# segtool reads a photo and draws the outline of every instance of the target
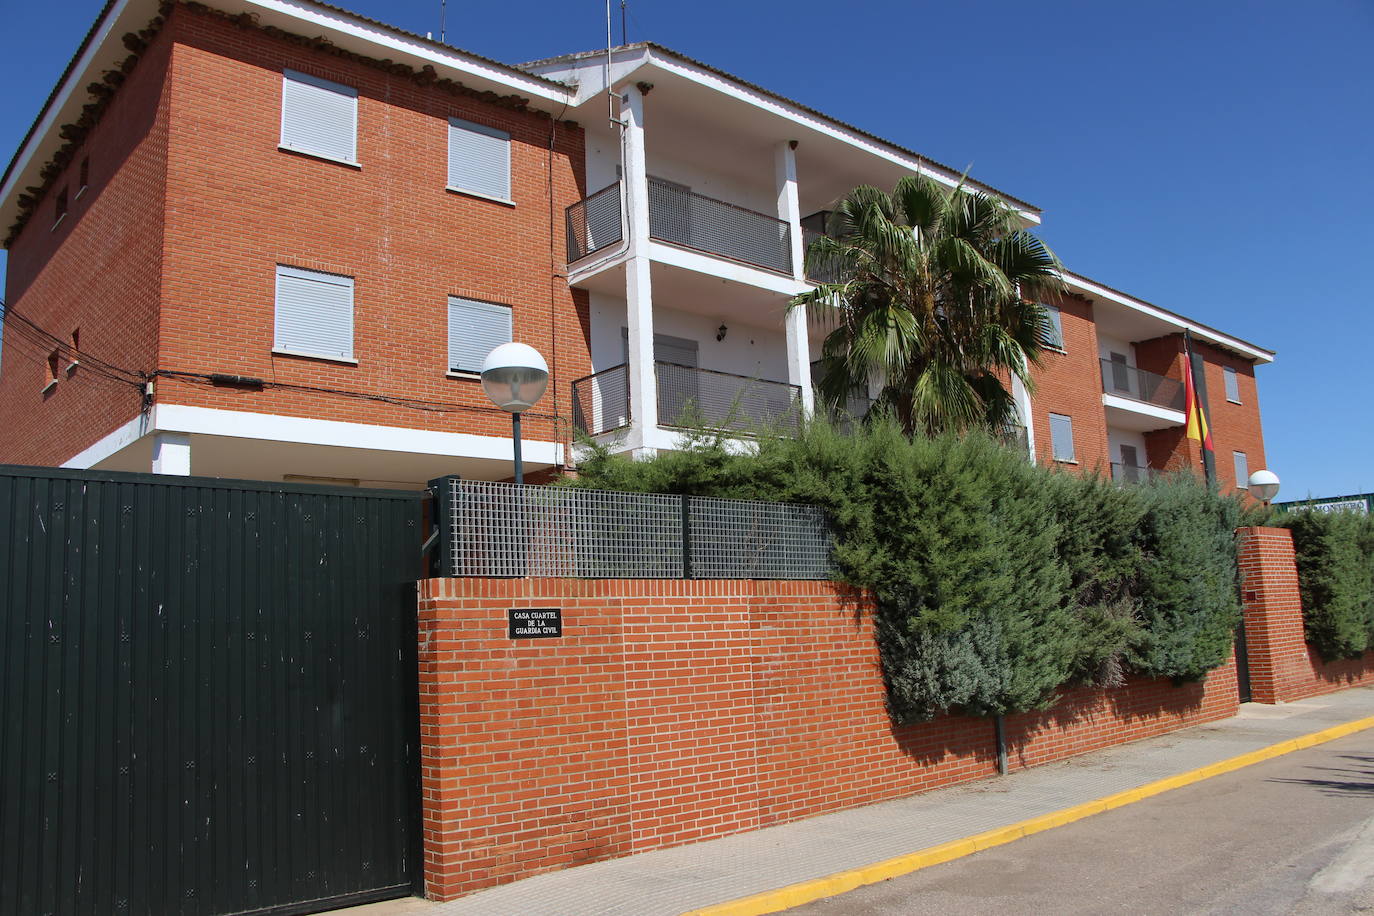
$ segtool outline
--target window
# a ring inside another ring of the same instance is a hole
[[[1052,446],[1052,455],[1055,460],[1070,462],[1075,461],[1072,422],[1069,416],[1050,413],[1049,417]]]
[[[1041,306],[1044,310],[1050,326],[1045,332],[1042,338],[1042,345],[1061,351],[1065,349],[1064,344],[1061,311],[1055,306],[1042,304]]]
[[[1235,477],[1235,484],[1238,489],[1248,489],[1248,460],[1246,454],[1242,452],[1237,451],[1233,453]]]
[[[1224,367],[1223,371],[1226,397],[1228,401],[1239,404],[1241,402],[1240,398],[1237,371],[1231,367]]]
[[[58,192],[55,199],[55,212],[53,228],[57,227],[68,213],[69,205],[68,188],[64,186]]]
[[[510,135],[503,131],[450,117],[447,187],[452,190],[470,193],[504,202],[511,201],[510,176]]]
[[[300,72],[285,70],[283,77],[283,88],[280,144],[282,148],[350,164],[356,165],[357,90]]]
[[[80,329],[77,328],[72,331],[70,339],[71,358],[64,370],[69,377],[74,374],[79,365],[80,353]]]
[[[353,361],[354,278],[316,271],[278,265],[276,280],[276,309],[274,350],[290,354]]]
[[[90,162],[89,157],[85,157],[81,162],[79,168],[79,186],[75,196],[78,200],[87,188],[89,183],[89,170]]]
[[[449,296],[448,314],[449,371],[479,373],[486,357],[495,347],[512,341],[512,310],[506,306]]]

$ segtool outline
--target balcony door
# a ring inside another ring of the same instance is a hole
[[[1122,468],[1122,479],[1129,482],[1139,482],[1142,474],[1138,458],[1138,452],[1136,446],[1121,444],[1120,449]]]
[[[1123,393],[1129,396],[1133,394],[1131,386],[1131,374],[1126,355],[1112,351],[1110,355],[1112,384],[1115,391]]]
[[[654,334],[654,341],[659,419],[661,424],[671,426],[680,425],[692,405],[698,410],[705,410],[700,401],[700,375],[698,371],[698,341],[660,334]],[[629,363],[628,330],[622,326],[622,345],[625,363]]]

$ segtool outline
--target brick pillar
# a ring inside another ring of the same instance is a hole
[[[1264,527],[1238,528],[1238,559],[1253,701],[1264,703],[1286,702],[1301,695],[1299,688],[1311,679],[1305,636],[1294,549],[1291,534],[1287,529]]]

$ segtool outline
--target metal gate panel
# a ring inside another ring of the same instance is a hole
[[[290,913],[410,894],[420,886],[420,854],[414,584],[419,575],[419,494],[0,466],[0,914]]]

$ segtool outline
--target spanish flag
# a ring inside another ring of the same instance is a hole
[[[1186,437],[1200,442],[1206,451],[1214,451],[1211,435],[1204,410],[1197,396],[1193,375],[1193,362],[1190,347],[1185,351],[1189,371],[1184,372],[1185,395]]]

